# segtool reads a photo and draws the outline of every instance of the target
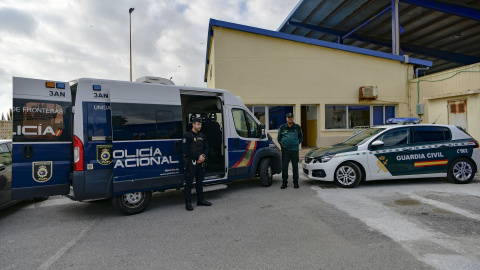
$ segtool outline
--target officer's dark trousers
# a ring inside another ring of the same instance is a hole
[[[203,192],[204,169],[201,164],[192,165],[192,161],[189,161],[189,164],[186,169],[185,174],[185,186],[184,190],[185,198],[185,203],[191,203],[191,191],[193,183],[194,178],[196,182],[195,186],[196,188],[197,198],[197,202],[200,201],[204,201]]]
[[[292,164],[293,172],[293,183],[298,182],[299,176],[298,169],[299,155],[299,151],[296,151],[282,150],[282,177],[283,183],[287,183],[288,177],[288,170],[289,162],[293,163]]]

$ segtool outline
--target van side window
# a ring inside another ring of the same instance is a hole
[[[409,140],[409,128],[402,128],[398,129],[394,129],[386,132],[376,140],[380,140],[384,142],[384,147],[398,146],[408,144]]]
[[[72,141],[71,128],[71,104],[68,102],[62,102],[42,101],[22,99],[14,99],[13,108],[13,142],[31,142],[36,141],[43,142]]]
[[[257,138],[259,133],[259,129],[258,125],[254,119],[247,113],[243,110],[239,109],[232,109],[232,112],[235,128],[239,136],[247,138]]]
[[[431,126],[418,126],[420,127],[415,127],[415,143],[433,142],[438,141],[443,141],[450,140],[452,136],[451,131],[447,128],[443,127]]]
[[[181,105],[175,105],[142,104],[120,103],[111,103],[111,107],[113,134],[113,141],[130,140],[142,140],[165,139],[182,139],[182,122]]]
[[[110,105],[109,103],[85,102],[84,106],[87,117],[87,136],[90,138],[94,136],[107,136],[111,137],[112,132],[111,131],[111,120],[110,122],[111,116]]]

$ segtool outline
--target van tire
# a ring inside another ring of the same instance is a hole
[[[360,182],[363,177],[362,176],[362,172],[360,168],[355,163],[351,162],[346,162],[342,164],[336,169],[334,176],[334,183],[338,186],[344,188],[353,188],[357,186]]]
[[[112,197],[112,203],[116,210],[120,212],[125,215],[131,215],[140,213],[145,210],[148,205],[150,201],[152,196],[151,191],[145,191],[141,192],[137,192],[124,194]]]
[[[39,202],[47,200],[49,197],[50,196],[45,196],[41,197],[35,197],[32,199],[36,202]]]
[[[273,175],[273,169],[271,165],[271,162],[269,158],[263,158],[260,162],[259,173],[260,177],[261,185],[265,187],[268,187],[272,185]]]
[[[460,184],[466,184],[471,182],[475,175],[476,169],[474,163],[469,159],[462,157],[455,159],[449,166],[447,175],[449,180],[455,183]]]

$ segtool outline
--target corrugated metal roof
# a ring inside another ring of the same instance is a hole
[[[314,39],[309,37],[305,37],[274,31],[248,26],[228,22],[212,19],[210,19],[208,34],[209,32],[206,55],[204,79],[205,83],[207,80],[207,70],[209,62],[211,41],[211,37],[214,33],[212,28],[216,26],[250,33],[276,38],[319,46],[334,49],[346,51],[371,56],[378,57],[391,60],[410,63],[415,65],[424,66],[430,66],[433,64],[429,61],[383,52],[341,44]]]
[[[460,1],[446,0],[399,0],[399,23],[404,32],[400,34],[400,45],[401,53],[415,58],[433,61],[433,67],[425,73],[433,73],[461,66],[480,62],[480,0],[464,0]],[[338,42],[340,37],[344,36],[383,11],[385,12],[341,41],[346,45],[388,53],[392,52],[392,13],[389,9],[392,5],[392,0],[301,0],[278,29],[279,32],[331,42]]]

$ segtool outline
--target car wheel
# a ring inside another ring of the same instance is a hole
[[[353,188],[357,186],[360,182],[362,178],[362,174],[360,169],[355,163],[349,162],[347,162],[342,164],[336,169],[334,177],[334,183],[339,186],[343,188]]]
[[[452,182],[460,184],[465,184],[471,182],[475,175],[475,167],[472,161],[466,158],[458,158],[453,161],[450,165],[448,169],[448,177]]]
[[[145,191],[141,192],[136,192],[124,194],[117,196],[112,197],[112,203],[115,208],[122,213],[126,215],[130,215],[139,213],[145,210],[149,203],[151,199],[151,191]]]
[[[267,187],[272,185],[273,176],[273,172],[270,160],[269,158],[265,158],[261,160],[260,165],[259,171],[260,179],[262,186]]]

